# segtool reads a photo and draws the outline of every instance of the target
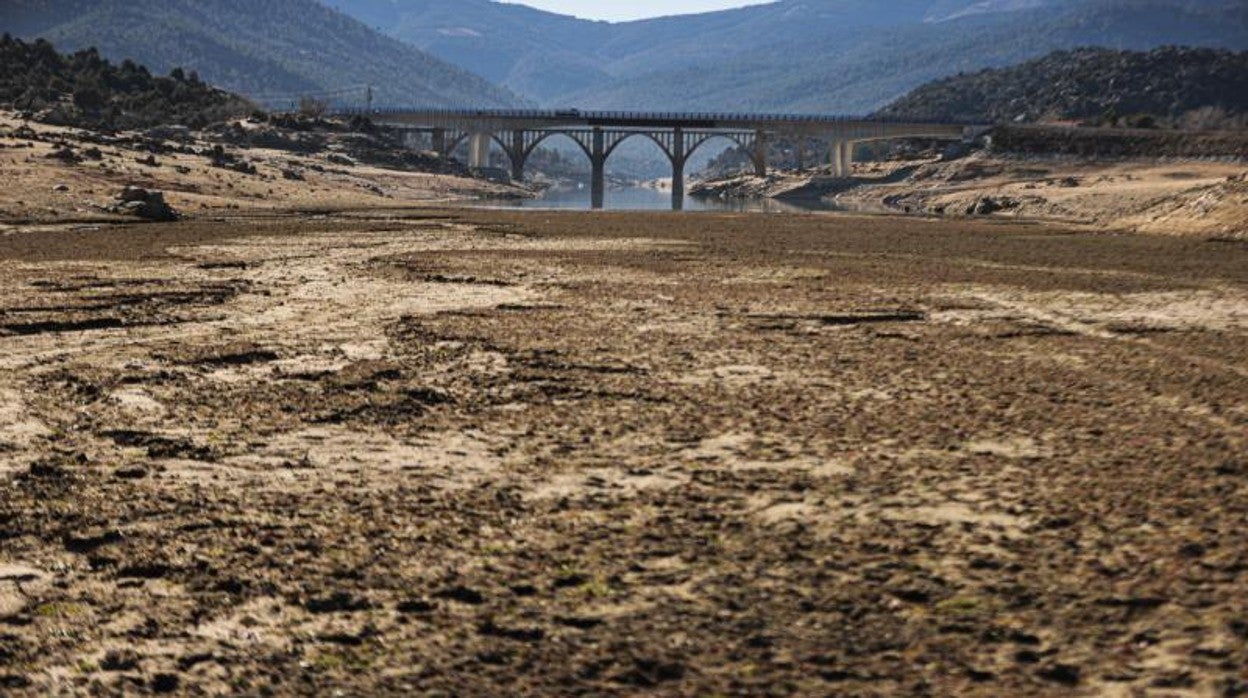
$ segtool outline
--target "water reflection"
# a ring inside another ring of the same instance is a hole
[[[670,191],[644,187],[609,188],[605,194],[605,210],[667,210],[770,213],[843,210],[835,203],[816,200],[795,202],[763,198],[738,199],[698,198],[687,196],[680,202],[674,202]],[[554,189],[546,191],[540,198],[502,202],[485,202],[481,205],[488,208],[566,210],[591,210],[591,195],[590,188],[581,189]]]

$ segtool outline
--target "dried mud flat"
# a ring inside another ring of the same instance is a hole
[[[81,231],[56,229],[0,236],[0,692],[8,695],[162,693],[473,695],[1245,695],[1248,676],[1248,248],[1236,242],[1081,234],[1025,224],[851,217],[379,211]]]

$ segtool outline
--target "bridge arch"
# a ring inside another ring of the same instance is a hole
[[[592,154],[591,147],[576,137],[573,132],[558,130],[542,132],[524,148],[523,156],[526,161],[531,154],[543,143],[553,137],[562,136],[577,145],[580,149],[587,157],[592,159]]]
[[[671,145],[667,143],[659,136],[654,133],[646,131],[632,131],[614,134],[605,147],[603,158],[604,164],[621,144],[635,137],[640,136],[648,139],[659,147],[666,157],[671,161],[674,157]]]
[[[496,140],[501,144],[511,160],[513,181],[521,181],[529,159],[539,146],[552,138],[561,136],[575,144],[593,164],[592,144],[585,143],[578,132],[556,130],[534,132],[513,132],[513,143],[509,146],[496,136]]]
[[[756,132],[752,134],[725,132],[696,133],[689,141],[685,154],[685,158],[691,158],[696,151],[707,143],[718,138],[726,139],[734,143],[746,152],[755,170],[756,175],[761,176],[765,175],[766,165],[766,157],[762,147],[762,137],[760,133]]]
[[[449,155],[453,154],[457,149],[471,137],[471,134],[466,132],[457,132],[450,134],[446,142],[446,154]]]

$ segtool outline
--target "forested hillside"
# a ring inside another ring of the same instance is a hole
[[[477,76],[376,31],[313,0],[27,0],[0,0],[0,30],[20,37],[44,37],[65,51],[97,47],[101,55],[115,60],[130,59],[163,73],[179,66],[195,70],[208,82],[248,95],[295,94],[336,90],[354,86],[353,99],[362,101],[366,85],[372,85],[378,103],[459,106],[504,106],[518,103],[517,97]]]
[[[248,112],[253,107],[244,99],[205,84],[196,73],[174,69],[169,76],[154,76],[147,69],[128,60],[116,66],[105,60],[94,50],[84,50],[71,55],[61,55],[51,44],[41,40],[29,44],[6,35],[0,38],[0,107],[42,113],[48,121],[69,125],[111,128],[133,128],[169,124],[181,124],[196,128]]]
[[[902,118],[966,120],[990,123],[1071,120],[1126,127],[1172,126],[1215,127],[1242,124],[1248,113],[1248,52],[1168,47],[1147,52],[1083,49],[1059,52],[1009,68],[987,70],[947,78],[922,86],[882,111],[883,115]]]

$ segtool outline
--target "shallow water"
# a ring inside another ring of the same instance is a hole
[[[682,211],[695,211],[760,212],[764,213],[844,210],[832,202],[819,201],[781,201],[765,198],[736,199],[700,198],[685,196],[682,205]],[[483,207],[505,209],[534,209],[591,210],[591,193],[589,187],[581,189],[553,189],[534,199],[499,202],[482,202]],[[605,210],[673,210],[673,203],[671,191],[643,187],[609,188],[605,193]]]

